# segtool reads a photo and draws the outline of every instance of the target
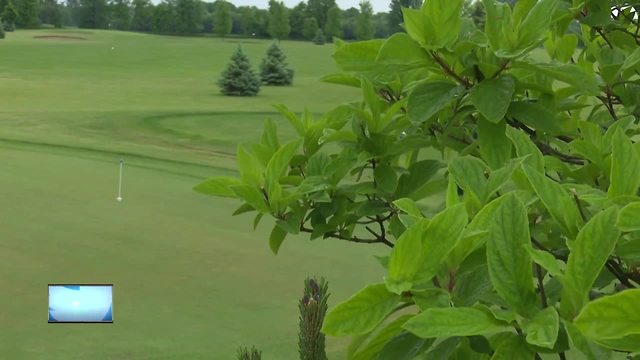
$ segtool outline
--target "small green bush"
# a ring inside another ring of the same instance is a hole
[[[250,61],[239,46],[234,53],[229,64],[222,74],[218,84],[223,94],[229,96],[255,96],[259,93],[260,87],[260,80],[251,67]]]
[[[288,67],[285,55],[277,45],[275,42],[268,48],[266,56],[263,60],[260,67],[262,84],[281,86],[291,85],[293,79],[294,71]]]

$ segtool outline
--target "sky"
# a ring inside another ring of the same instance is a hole
[[[268,8],[268,0],[228,0],[232,3],[237,6],[255,6],[259,8]],[[374,12],[387,12],[389,9],[390,0],[370,0],[373,8]],[[360,0],[336,0],[337,5],[343,10],[352,7],[359,8],[359,4]],[[284,2],[289,8],[293,7],[303,0],[284,0]]]

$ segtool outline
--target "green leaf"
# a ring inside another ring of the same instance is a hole
[[[573,346],[583,354],[584,354],[587,360],[603,360],[610,359],[612,354],[611,350],[606,349],[590,340],[585,337],[580,332],[572,323],[567,321],[563,321],[564,326],[567,331],[569,337]]]
[[[399,179],[397,189],[395,195],[396,198],[409,197],[416,200],[413,196],[423,186],[443,167],[443,164],[435,160],[422,160],[412,164],[408,169],[409,173],[401,175]]]
[[[343,71],[355,71],[359,72],[375,70],[376,66],[376,59],[380,49],[384,43],[384,40],[380,39],[373,39],[375,40],[362,41],[345,44],[337,48],[333,56],[336,63]]]
[[[378,187],[383,191],[387,193],[394,193],[398,184],[398,180],[397,175],[394,169],[390,165],[386,164],[379,164],[374,171],[374,178]]]
[[[638,304],[640,304],[640,289],[631,289],[612,295],[602,297],[591,302],[586,305],[575,319],[574,324],[584,336],[597,342],[602,340],[619,339],[629,335],[640,335],[640,313],[638,310]],[[636,345],[640,350],[640,342]]]
[[[352,360],[366,360],[375,359],[383,348],[395,337],[403,331],[402,325],[414,315],[403,315],[384,325],[384,327],[375,334],[365,345],[360,347],[355,353],[350,356],[348,354],[347,359]]]
[[[511,141],[507,137],[505,133],[506,129],[506,124],[504,121],[494,124],[487,121],[481,117],[478,121],[478,129],[479,149],[482,157],[493,170],[504,166],[511,157],[512,147]]]
[[[335,306],[326,316],[322,330],[325,334],[333,336],[352,335],[365,333],[374,329],[393,309],[397,304],[400,299],[399,295],[389,292],[384,284],[373,284],[364,288],[347,300]]]
[[[574,200],[561,185],[546,177],[541,173],[526,165],[523,165],[523,170],[534,190],[550,214],[563,228],[570,238],[574,238],[578,231],[578,227],[582,222],[579,210]]]
[[[460,198],[458,194],[458,188],[453,177],[454,176],[448,176],[448,180],[446,196],[446,206],[449,207],[454,205],[460,202]]]
[[[271,249],[274,254],[277,254],[281,245],[285,238],[287,234],[287,232],[281,227],[277,225],[275,225],[270,235],[269,240],[269,244]]]
[[[506,75],[498,77],[484,80],[470,90],[470,98],[473,104],[487,120],[495,124],[501,121],[504,117],[511,102],[515,89],[515,82],[512,76]]]
[[[504,3],[499,3],[493,0],[482,0],[486,12],[485,31],[493,52],[494,53],[503,48],[503,44],[508,40],[504,35],[503,29],[512,27],[511,20],[511,10],[508,4]]]
[[[277,151],[280,147],[280,146],[277,134],[277,125],[273,120],[269,119],[264,122],[264,128],[261,140],[261,144],[273,152]]]
[[[527,165],[540,172],[544,172],[544,159],[543,155],[527,134],[510,126],[506,130],[506,135],[512,142],[515,147],[517,156],[522,157],[528,156],[522,161]]]
[[[420,217],[413,225],[408,228],[396,242],[389,259],[388,268],[388,277],[385,282],[389,290],[398,294],[411,289],[413,280],[425,256],[423,248],[422,240],[429,224],[429,220]]]
[[[464,0],[429,0],[423,4],[422,11],[426,14],[426,18],[429,19],[433,26],[435,36],[424,39],[427,47],[435,48],[450,47],[457,39],[459,35],[461,26],[461,18],[460,14]]]
[[[397,208],[401,210],[410,215],[417,217],[423,217],[422,213],[421,212],[416,203],[412,199],[406,198],[400,198],[402,199],[395,200],[393,203]]]
[[[526,334],[526,341],[530,344],[549,349],[553,349],[558,338],[559,326],[559,317],[557,311],[552,307],[548,307],[539,312],[529,321],[523,325],[523,329]]]
[[[285,173],[288,167],[290,161],[293,157],[302,140],[298,139],[286,144],[277,151],[269,162],[265,171],[265,175],[267,179],[271,182],[279,182],[279,180]]]
[[[441,212],[431,220],[424,234],[422,241],[422,247],[423,259],[414,279],[414,285],[420,284],[430,286],[432,278],[439,272],[448,256],[455,246],[462,235],[468,220],[468,216],[464,204],[457,204]]]
[[[598,213],[590,219],[580,231],[575,241],[569,243],[570,251],[563,281],[563,293],[560,310],[563,317],[570,318],[576,315],[587,301],[588,294],[611,253],[614,249],[620,233],[616,226],[617,212],[616,207],[611,207]]]
[[[485,335],[508,330],[507,324],[496,319],[486,312],[474,308],[457,307],[453,308],[433,308],[427,309],[404,324],[403,328],[422,338]]]
[[[248,185],[238,185],[229,187],[235,193],[238,198],[242,199],[258,211],[266,213],[270,212],[270,208],[265,201],[264,196],[257,187]]]
[[[412,297],[417,306],[422,310],[435,307],[449,307],[451,301],[450,294],[446,290],[439,288],[432,288],[422,291],[412,291]]]
[[[632,69],[633,68],[640,64],[640,48],[636,48],[625,60],[622,66],[622,70]]]
[[[556,118],[556,113],[551,109],[538,102],[514,101],[510,105],[508,111],[508,116],[516,119],[534,129],[551,134],[558,134],[563,132]]]
[[[530,243],[529,227],[526,209],[519,199],[513,194],[504,195],[505,199],[494,213],[493,221],[489,227],[490,236],[487,242],[487,261],[491,280],[498,294],[517,312],[525,317],[531,314],[535,309],[536,299],[533,284],[532,263],[528,251],[523,247]]]
[[[545,251],[533,249],[528,243],[525,247],[529,253],[533,261],[544,268],[550,275],[555,276],[561,276],[562,272],[560,267],[555,257],[550,253]]]
[[[555,54],[557,59],[561,62],[565,63],[569,61],[572,57],[578,44],[578,37],[574,34],[567,34],[557,40],[555,46]]]
[[[425,12],[420,9],[406,8],[402,7],[402,12],[404,21],[403,25],[407,33],[410,37],[421,45],[425,45],[428,38],[435,38],[435,29],[429,17],[426,16]]]
[[[490,360],[531,360],[535,358],[535,353],[530,350],[527,346],[526,342],[519,336],[511,335],[509,338],[500,343]]]
[[[449,170],[460,187],[466,192],[470,191],[482,202],[486,197],[486,177],[490,170],[482,160],[472,156],[464,156],[456,158],[449,163]]]
[[[433,62],[424,49],[406,33],[396,33],[387,39],[380,50],[376,60],[379,63],[386,65],[400,65],[412,68],[424,67],[428,66]]]
[[[361,88],[361,79],[360,77],[345,73],[338,73],[326,75],[320,78],[320,81],[323,82],[340,85],[344,85],[353,87],[357,88]]]
[[[375,359],[380,360],[394,359],[395,360],[412,360],[425,351],[430,348],[434,341],[434,339],[422,339],[408,332],[402,332],[386,343],[384,347]]]
[[[199,184],[194,187],[194,191],[207,195],[222,197],[236,198],[236,194],[232,191],[230,187],[237,185],[241,185],[242,183],[239,179],[230,177],[215,177],[206,180]]]
[[[296,131],[299,136],[305,136],[306,128],[301,120],[297,116],[297,115],[289,110],[285,105],[281,104],[274,104],[273,107],[280,112]],[[359,88],[359,83],[358,86]]]
[[[633,202],[624,207],[620,212],[618,216],[617,224],[620,230],[627,232],[636,231],[640,231],[640,202]]]
[[[450,104],[460,93],[461,87],[451,82],[438,80],[436,81],[427,81],[419,83],[410,93],[407,106],[407,110],[410,120],[415,123],[423,123]]]
[[[608,192],[609,198],[614,198],[619,196],[632,195],[636,195],[640,186],[640,156],[634,148],[632,143],[628,136],[624,134],[623,130],[617,129],[613,135],[612,142],[611,170],[610,177],[611,183]]]
[[[550,26],[553,19],[553,15],[558,5],[558,0],[539,0],[528,13],[526,17],[519,26],[518,33],[519,44],[521,47],[525,47],[541,39]]]
[[[543,74],[570,85],[579,90],[586,95],[596,96],[601,92],[595,80],[595,77],[589,74],[576,64],[546,64],[542,63],[532,64],[521,62],[512,64],[514,67],[518,67]]]
[[[243,145],[238,145],[236,158],[240,175],[243,182],[248,185],[255,185],[257,186],[263,184],[263,177],[260,172],[261,172],[261,166],[257,158],[251,154]]]

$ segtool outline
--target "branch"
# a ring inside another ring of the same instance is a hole
[[[603,32],[601,28],[594,27],[596,28],[594,28],[598,33],[605,41],[611,49],[613,49],[613,45],[611,44],[609,40],[606,36],[604,32]]]
[[[584,159],[570,155],[565,154],[555,149],[549,145],[535,140],[536,147],[537,146],[543,154],[550,155],[554,156],[560,159],[561,161],[573,164],[580,165],[584,165]]]
[[[451,68],[435,51],[431,51],[431,56],[438,64],[446,74],[452,77],[467,89],[469,89],[472,85],[468,80],[455,73]]]
[[[381,243],[391,248],[395,247],[392,242],[380,237],[373,239],[363,239],[356,236],[349,237],[345,237],[341,235],[337,232],[326,232],[324,236],[351,242],[360,243],[367,243],[372,244],[377,243]],[[313,229],[308,228],[301,224],[300,231],[307,233],[313,233]]]
[[[543,280],[543,276],[541,266],[536,264],[536,272],[538,283],[538,287],[542,305],[545,309],[548,305],[545,290]]]

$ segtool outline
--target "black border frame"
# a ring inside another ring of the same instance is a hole
[[[112,290],[112,321],[50,321],[48,320],[47,323],[52,324],[114,324],[113,317],[113,290],[115,287],[113,283],[51,283],[47,284],[47,291],[50,286],[111,286]],[[49,317],[49,310],[47,313],[47,320]],[[47,300],[49,300],[48,297],[48,291],[47,293]]]

